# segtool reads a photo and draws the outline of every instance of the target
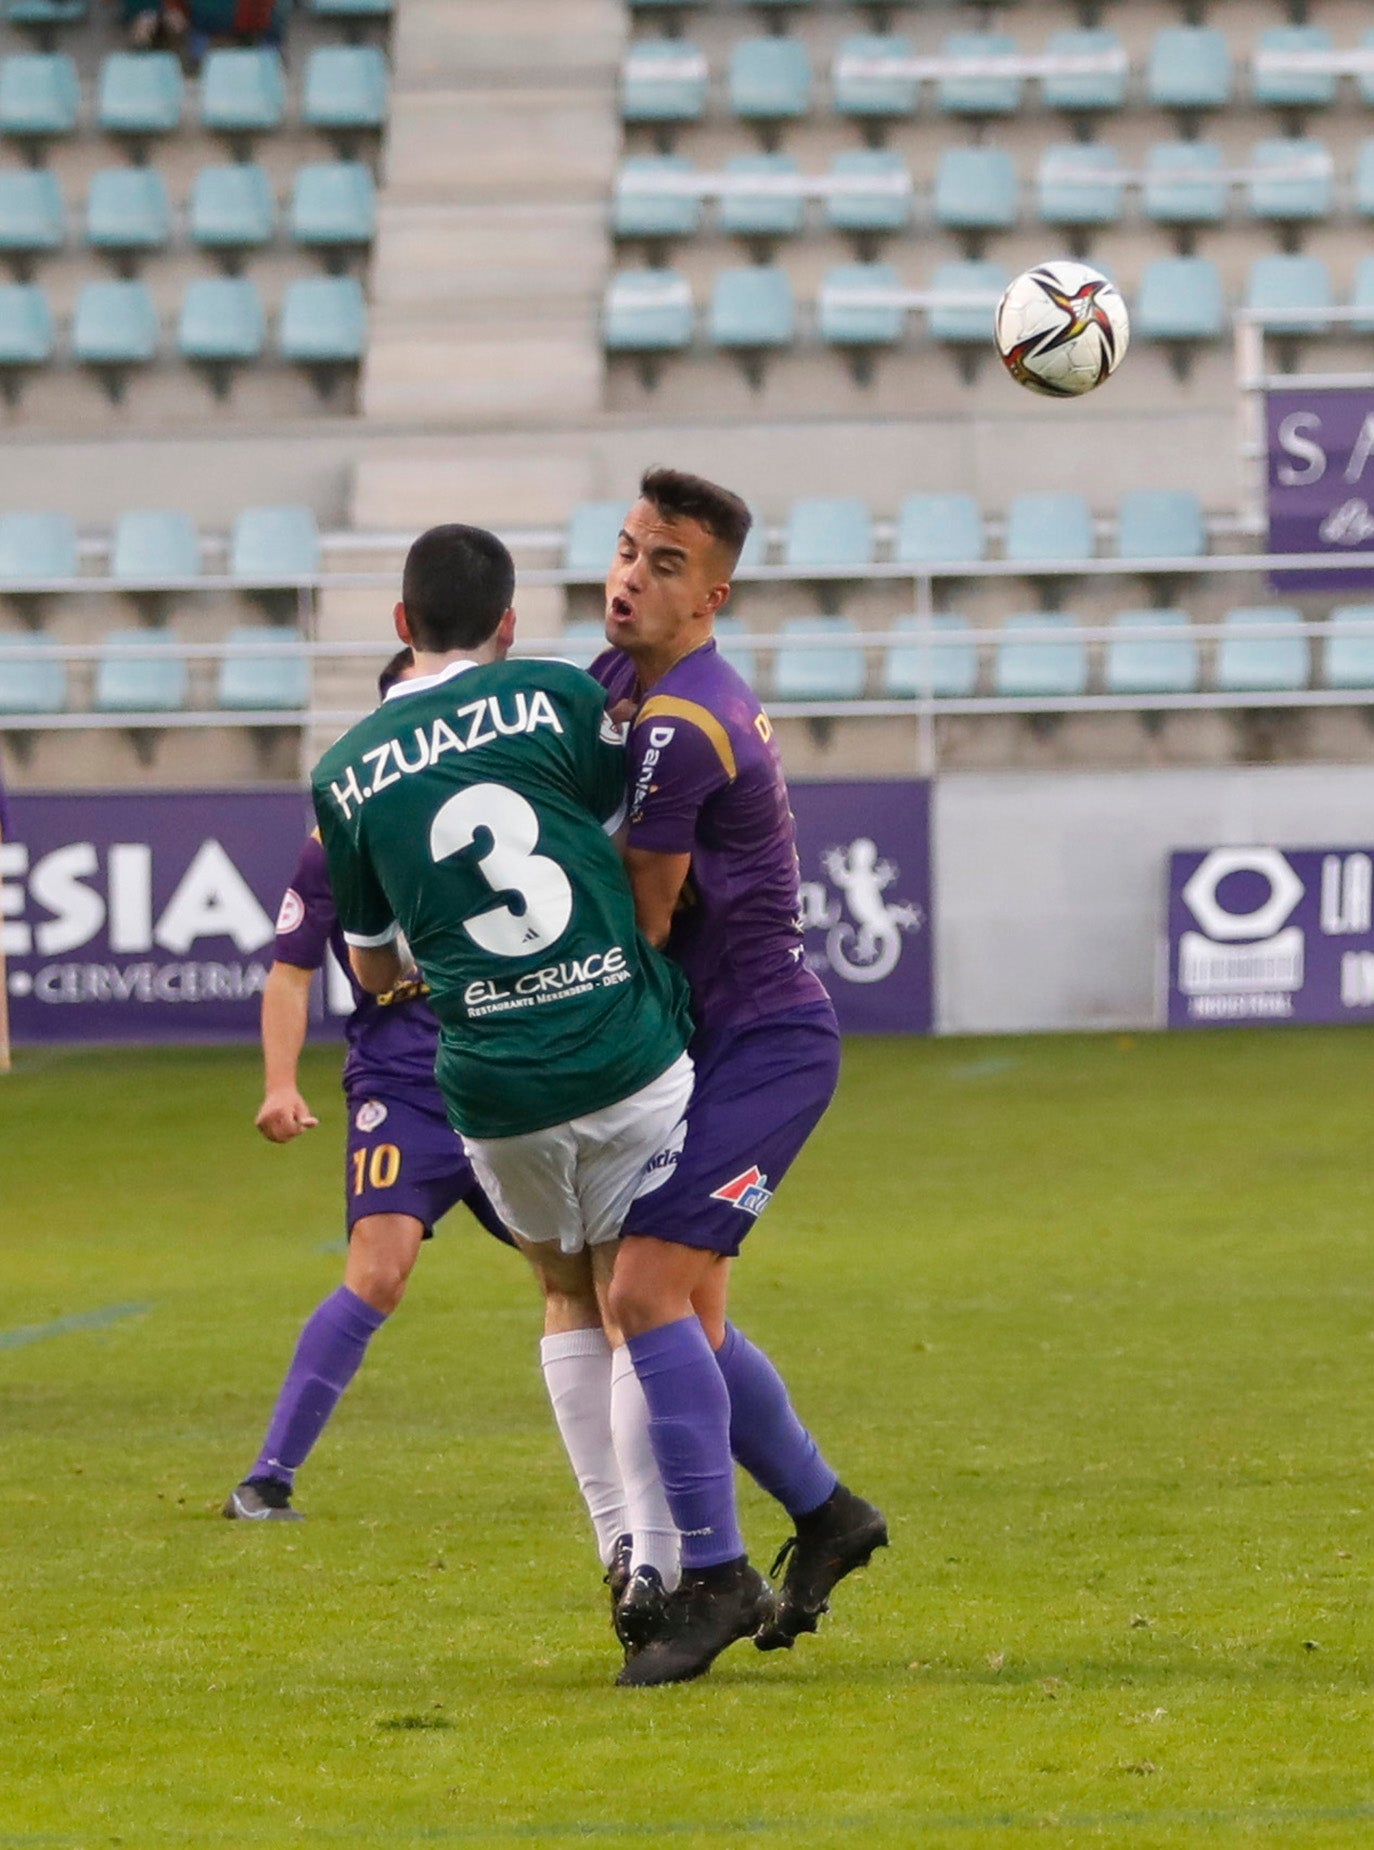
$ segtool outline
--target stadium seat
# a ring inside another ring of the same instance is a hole
[[[222,367],[252,362],[263,354],[266,334],[265,317],[257,285],[250,279],[239,277],[197,278],[188,284],[183,300],[177,338],[179,352],[185,360]]]
[[[821,340],[829,345],[867,350],[900,343],[905,329],[906,309],[889,298],[903,287],[896,269],[885,263],[856,263],[830,266],[822,279],[818,299],[818,329]]]
[[[0,636],[0,712],[10,715],[35,715],[59,713],[66,707],[67,683],[65,663],[57,654],[57,645],[53,638],[40,634]]]
[[[1318,25],[1270,26],[1260,34],[1252,60],[1252,95],[1257,104],[1282,108],[1328,107],[1335,101],[1336,79],[1334,71],[1319,68],[1319,61],[1334,54],[1334,42],[1329,31]],[[1317,68],[1290,65],[1285,61],[1292,57],[1302,60],[1316,56]]]
[[[942,263],[936,267],[928,291],[932,298],[928,311],[929,332],[933,339],[950,344],[982,347],[990,344],[996,306],[1009,281],[1005,265],[988,260],[967,260]]]
[[[972,71],[967,74],[948,73],[940,77],[937,91],[938,107],[942,113],[978,117],[1014,114],[1020,109],[1023,81],[1019,75],[990,71],[982,73]],[[939,54],[944,60],[981,62],[1016,57],[1016,42],[1009,36],[995,33],[958,32],[945,35]]]
[[[88,15],[90,0],[5,0],[5,17],[13,26],[50,27],[84,22]]]
[[[352,365],[361,361],[367,342],[367,310],[361,284],[353,277],[303,278],[289,284],[279,319],[279,347],[284,359],[311,367]]]
[[[146,286],[140,281],[99,281],[86,284],[77,299],[72,331],[73,352],[78,362],[99,367],[123,368],[152,362],[160,343],[160,326],[153,299]]]
[[[1187,613],[1176,609],[1143,609],[1118,612],[1112,620],[1112,629],[1121,633],[1108,640],[1105,653],[1104,684],[1106,693],[1129,696],[1193,693],[1199,688],[1199,650],[1191,634],[1191,622]],[[1149,628],[1166,630],[1177,634],[1144,637],[1131,632]]]
[[[1344,330],[1359,335],[1374,333],[1374,258],[1366,256],[1357,261],[1351,299],[1351,307],[1361,312],[1356,319],[1345,325]]]
[[[788,274],[777,266],[756,265],[745,268],[725,269],[716,276],[709,309],[708,330],[711,343],[718,348],[746,352],[790,346],[796,334],[796,304]]]
[[[851,149],[838,152],[831,161],[830,177],[841,178],[854,189],[827,194],[823,215],[825,228],[862,237],[896,234],[908,229],[912,219],[913,195],[911,175],[900,153],[878,149]]]
[[[0,517],[0,582],[17,583],[27,580],[50,580],[76,578],[79,570],[77,532],[71,517],[64,513],[11,513]]]
[[[819,616],[784,620],[779,631],[783,640],[774,657],[774,699],[780,702],[809,702],[857,700],[863,697],[865,678],[864,652],[858,645],[825,648],[787,647],[786,642],[825,636],[844,638],[858,634],[850,620],[836,616]]]
[[[1142,201],[1144,216],[1157,223],[1180,226],[1223,223],[1227,209],[1227,191],[1222,150],[1218,145],[1194,140],[1153,144],[1147,155]]]
[[[121,254],[164,249],[170,240],[172,220],[171,207],[162,175],[153,168],[128,166],[101,170],[92,176],[87,203],[86,241],[93,248]]]
[[[1217,654],[1215,685],[1220,692],[1285,692],[1305,689],[1309,678],[1309,643],[1305,635],[1261,636],[1248,633],[1259,627],[1287,622],[1300,627],[1301,613],[1294,607],[1250,607],[1230,610],[1223,619],[1223,635]]]
[[[1143,340],[1167,342],[1200,342],[1220,339],[1225,329],[1226,317],[1221,273],[1211,258],[1187,256],[1151,259],[1143,269],[1132,312],[1133,331]]]
[[[587,667],[607,647],[603,623],[595,619],[573,619],[564,621],[559,642],[560,655],[580,666]]]
[[[1094,532],[1092,516],[1086,498],[1076,493],[1050,492],[1029,492],[1014,497],[1008,511],[1004,548],[1006,559],[1028,565],[1091,559],[1094,553]]]
[[[702,216],[702,201],[696,194],[664,187],[660,190],[655,183],[685,178],[695,172],[691,160],[677,154],[627,157],[619,171],[612,207],[612,230],[618,238],[670,239],[691,238],[699,232]]]
[[[360,20],[389,18],[393,13],[395,0],[309,0],[309,9],[315,17],[347,23]]]
[[[1120,109],[1125,101],[1128,66],[1127,54],[1115,31],[1108,28],[1058,30],[1050,36],[1045,49],[1050,58],[1101,60],[1103,68],[1095,70],[1049,72],[1040,81],[1044,106],[1076,116]]]
[[[1230,52],[1224,33],[1215,27],[1186,25],[1161,28],[1152,42],[1146,73],[1146,98],[1151,107],[1189,113],[1225,108],[1232,98],[1232,68]]]
[[[1202,557],[1207,547],[1205,523],[1199,499],[1188,490],[1137,490],[1124,496],[1120,504],[1117,529],[1117,553],[1122,559],[1146,560]]]
[[[148,654],[149,645],[164,646],[173,639],[166,630],[145,629],[112,631],[103,637],[96,667],[93,706],[100,712],[146,713],[176,711],[186,707],[189,686],[188,664],[184,655]]]
[[[1037,179],[1037,212],[1042,223],[1070,227],[1100,226],[1117,223],[1121,215],[1121,162],[1116,149],[1106,144],[1076,142],[1048,147],[1041,156]]]
[[[628,49],[622,71],[621,88],[621,116],[626,123],[671,125],[697,121],[703,115],[708,72],[705,58],[695,46],[681,39],[633,41]]]
[[[115,525],[110,560],[110,577],[130,587],[196,578],[201,575],[200,545],[196,527],[187,515],[174,510],[130,511],[120,516]]]
[[[1326,263],[1316,256],[1300,254],[1268,254],[1256,259],[1250,267],[1244,304],[1272,333],[1317,335],[1323,332],[1327,324],[1305,311],[1326,309],[1333,304],[1331,279]]]
[[[1003,148],[988,146],[948,148],[942,152],[936,172],[933,200],[935,222],[946,230],[984,232],[1011,229],[1018,219],[1018,182],[1011,155]]]
[[[0,68],[0,135],[28,143],[35,151],[44,141],[72,135],[76,128],[80,97],[79,84],[74,61],[64,54],[21,54],[6,58]]]
[[[296,170],[290,209],[290,231],[293,242],[329,254],[368,246],[373,240],[376,227],[376,189],[371,172],[362,162],[313,163]]]
[[[564,570],[594,580],[604,579],[617,548],[618,538],[632,503],[624,500],[579,503],[574,507],[568,523],[563,562]]]
[[[759,191],[727,192],[721,197],[717,221],[720,232],[745,237],[769,239],[801,234],[804,224],[804,203],[800,190],[782,191],[787,182],[797,182],[799,171],[795,159],[786,153],[773,153],[733,155],[725,162],[724,175],[733,180],[757,180],[762,182]]]
[[[1059,613],[1023,613],[1007,616],[1003,626],[1006,633],[998,644],[994,662],[994,691],[999,697],[1021,699],[1064,698],[1083,694],[1087,686],[1087,651],[1072,617]],[[1017,631],[1040,630],[1062,633],[1062,641],[1056,636],[1032,639],[1018,637]]]
[[[101,66],[96,117],[100,128],[111,135],[126,136],[137,142],[152,136],[169,134],[179,128],[184,88],[180,60],[171,52],[112,53]]]
[[[748,632],[738,618],[730,616],[718,616],[715,621],[714,632],[719,654],[752,687],[758,683],[758,669],[756,652],[747,640]]]
[[[312,51],[307,65],[301,117],[306,126],[336,135],[350,136],[359,132],[380,130],[386,123],[388,100],[388,73],[381,50],[370,46],[322,46]]]
[[[315,514],[306,506],[272,505],[247,508],[238,515],[232,530],[228,574],[235,579],[286,586],[316,576],[320,567],[320,540]]]
[[[784,562],[789,569],[801,571],[814,567],[865,567],[874,561],[874,543],[871,512],[866,502],[856,497],[804,497],[792,503],[787,524],[784,547]]]
[[[268,244],[275,230],[275,201],[269,176],[261,166],[248,163],[234,163],[200,169],[193,184],[188,213],[189,232],[193,242],[204,249],[226,252],[238,252]]]
[[[280,54],[274,49],[259,47],[211,50],[201,70],[200,123],[205,130],[239,136],[268,132],[280,127],[284,117],[286,94]]]
[[[64,240],[64,211],[62,193],[56,177],[48,170],[0,170],[0,253],[22,261],[37,254],[59,250]]]
[[[1374,105],[1374,69],[1365,68],[1356,75],[1356,86],[1359,99],[1366,106]],[[1361,48],[1367,55],[1374,52],[1374,26],[1366,29],[1361,40]]]
[[[1327,634],[1324,647],[1324,682],[1328,688],[1362,690],[1374,688],[1374,605],[1341,605],[1331,609],[1328,620],[1336,633]]]
[[[881,696],[888,699],[916,699],[928,693],[936,698],[971,698],[977,690],[977,651],[974,633],[963,617],[942,612],[931,617],[929,628],[940,641],[927,641],[920,637],[921,620],[913,615],[899,616],[892,625],[893,637],[915,633],[917,640],[893,641],[883,658]]]
[[[986,538],[981,511],[972,496],[960,494],[914,494],[904,499],[898,511],[894,557],[898,563],[912,565],[966,561],[973,564],[985,558]]]
[[[840,116],[881,121],[910,117],[916,112],[918,85],[916,77],[896,71],[891,74],[864,71],[861,66],[909,62],[914,54],[909,40],[901,35],[859,34],[845,37],[840,43],[832,67],[832,99],[835,112]]]
[[[1365,140],[1360,144],[1355,173],[1355,209],[1362,218],[1374,218],[1374,140]]]
[[[736,45],[731,56],[728,78],[729,109],[738,119],[766,128],[804,117],[810,109],[812,77],[809,55],[801,40],[777,36],[744,40]]]
[[[8,397],[15,393],[18,375],[24,369],[42,365],[51,359],[55,345],[55,329],[51,309],[44,291],[34,284],[0,284],[0,385]]]
[[[231,629],[224,641],[232,648],[253,652],[224,655],[218,675],[217,705],[225,710],[292,711],[305,709],[309,703],[310,664],[301,647],[302,637],[295,631],[258,626]]]
[[[609,351],[648,353],[682,350],[691,344],[694,322],[694,306],[688,278],[675,271],[663,269],[641,269],[618,272],[612,279],[606,294],[603,332],[604,344]]]
[[[1248,211],[1252,218],[1292,224],[1323,219],[1331,215],[1335,179],[1330,151],[1323,143],[1309,138],[1274,138],[1255,143],[1250,154],[1251,177],[1248,188]]]

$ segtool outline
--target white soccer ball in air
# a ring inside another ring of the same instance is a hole
[[[1001,358],[1012,378],[1028,389],[1052,397],[1076,397],[1093,390],[1112,374],[1125,354],[1129,340],[1129,319],[1124,301],[1113,283],[1099,272],[1077,261],[1057,260],[1037,265],[1015,278],[1003,294],[995,316],[995,341]]]

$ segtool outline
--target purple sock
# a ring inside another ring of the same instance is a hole
[[[737,1559],[745,1552],[735,1507],[734,1466],[729,1443],[730,1404],[725,1384],[702,1326],[692,1315],[628,1340],[628,1348],[648,1405],[650,1441],[674,1522],[682,1534],[682,1569],[703,1569]]]
[[[313,1447],[343,1393],[360,1367],[370,1339],[385,1320],[385,1313],[376,1310],[343,1285],[320,1304],[304,1326],[276,1404],[260,1456],[249,1475],[276,1477],[291,1486],[294,1475]]]
[[[763,1489],[777,1499],[793,1518],[811,1513],[831,1495],[839,1481],[824,1458],[813,1436],[801,1423],[792,1407],[784,1381],[769,1358],[734,1326],[727,1324],[725,1340],[715,1357],[729,1393],[731,1409],[730,1436],[733,1455]]]

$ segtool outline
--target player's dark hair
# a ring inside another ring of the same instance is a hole
[[[438,526],[422,534],[411,547],[404,568],[402,598],[413,639],[418,650],[436,653],[478,647],[490,639],[514,597],[515,571],[509,551],[497,536],[483,529],[456,523]]]
[[[727,489],[706,479],[686,472],[655,466],[645,472],[640,483],[640,494],[663,515],[697,521],[729,554],[731,570],[737,562],[753,522],[751,513],[743,499]]]
[[[414,666],[414,653],[411,647],[407,645],[396,652],[387,663],[379,675],[377,684],[379,696],[384,699],[391,688],[399,682],[407,670]]]

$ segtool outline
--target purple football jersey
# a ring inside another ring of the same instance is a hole
[[[799,873],[794,828],[779,755],[768,718],[747,683],[720,655],[713,640],[680,660],[642,699],[629,739],[629,846],[655,852],[692,855],[687,882],[666,949],[688,975],[698,1027],[713,1030],[826,1001],[825,988],[805,964],[799,905]],[[614,649],[600,655],[590,671],[607,688],[610,702],[641,698],[635,666],[628,656]]]
[[[347,1093],[374,1091],[416,1093],[431,1101],[436,1095],[435,1064],[439,1024],[426,1002],[417,996],[384,1001],[367,993],[354,980],[328,879],[325,853],[317,833],[306,840],[292,883],[283,898],[278,916],[274,960],[311,970],[322,968],[327,950],[332,949],[351,985],[354,1007],[344,1029],[349,1047],[342,1084]]]

